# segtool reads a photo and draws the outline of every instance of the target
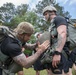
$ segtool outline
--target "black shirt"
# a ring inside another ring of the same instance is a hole
[[[67,22],[65,18],[61,16],[58,16],[54,18],[54,22],[56,27],[59,27],[61,25],[66,25],[67,27]]]
[[[60,26],[61,25],[69,26],[68,25],[67,21],[64,17],[60,16],[58,16],[54,18],[54,21],[56,28]],[[68,43],[66,42],[63,48],[63,49],[67,54],[68,56],[69,54],[69,52]]]
[[[8,56],[13,57],[14,57],[22,53],[21,51],[21,47],[18,40],[10,37],[8,37],[2,42],[1,47],[1,49],[2,53],[3,53]]]

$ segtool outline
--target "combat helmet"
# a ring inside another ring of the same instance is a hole
[[[27,22],[21,22],[17,27],[16,29],[15,29],[18,34],[22,34],[25,33],[29,34],[33,34],[34,30],[34,29],[33,25]]]
[[[45,12],[48,11],[55,11],[56,13],[57,9],[56,8],[50,5],[51,6],[46,6],[43,10],[43,16]]]

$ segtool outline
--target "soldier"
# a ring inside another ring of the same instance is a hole
[[[47,22],[48,20],[51,24],[49,28],[49,29],[51,36],[52,40],[51,41],[51,47],[53,45],[55,51],[53,53],[52,57],[52,61],[49,67],[51,68],[53,74],[60,75],[62,75],[63,71],[65,74],[68,73],[69,69],[68,61],[64,55],[62,54],[63,48],[65,52],[66,50],[66,54],[68,50],[66,42],[67,28],[67,23],[64,17],[60,16],[57,16],[57,12],[56,14],[57,11],[56,8],[50,5],[51,6],[46,6],[43,10],[43,15],[45,18]]]
[[[3,71],[7,73],[5,75],[9,75],[12,71],[12,73],[16,73],[20,70],[17,69],[22,69],[24,67],[25,68],[29,68],[38,58],[48,47],[49,45],[49,41],[47,40],[42,44],[37,46],[39,47],[36,48],[37,52],[33,55],[27,58],[26,57],[24,53],[23,54],[21,47],[22,49],[22,45],[23,47],[27,41],[30,40],[31,35],[33,34],[34,30],[33,26],[29,23],[27,22],[21,22],[17,27],[15,30],[16,30],[15,39],[12,35],[11,37],[7,36],[3,41],[1,45],[1,50],[0,55],[1,53],[0,58],[1,56],[4,58],[1,58],[5,61],[6,60],[5,58],[7,57],[11,59],[13,62],[10,62],[8,59],[7,62],[9,61],[9,63],[9,64],[8,64],[8,63],[4,62],[4,63],[9,65],[7,65],[6,66],[8,67],[4,69],[2,68],[4,67],[0,65],[2,69],[1,71],[0,69],[0,75],[3,75],[5,74],[2,74],[2,70],[3,70],[5,70]],[[6,70],[7,69],[9,70]]]

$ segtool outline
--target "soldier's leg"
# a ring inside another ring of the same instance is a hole
[[[2,69],[0,67],[0,75],[2,75]]]
[[[76,49],[75,49],[71,51],[69,58],[69,65],[71,69],[73,65],[76,61]]]
[[[69,62],[67,58],[62,54],[61,55],[61,60],[59,64],[58,63],[58,68],[55,68],[53,73],[55,74],[53,75],[68,75],[69,69]]]
[[[74,64],[73,63],[73,67],[76,72],[76,65]]]
[[[40,71],[36,70],[36,75],[40,75]]]
[[[64,73],[64,70],[63,73],[62,75],[72,75],[72,68],[69,68],[69,72],[68,73]]]
[[[70,69],[68,75],[72,75],[72,69],[74,62],[75,64],[76,56],[76,49],[72,50],[69,56],[69,67]]]
[[[24,75],[24,72],[22,71],[20,71],[16,74],[19,75]]]
[[[47,73],[47,75],[53,75],[51,69],[46,69]]]
[[[76,75],[76,65],[74,64],[73,63],[73,67],[72,71],[74,75]]]
[[[62,75],[72,75],[72,70],[69,66],[69,62],[68,58],[67,58],[63,55],[62,54],[62,58],[63,66]]]

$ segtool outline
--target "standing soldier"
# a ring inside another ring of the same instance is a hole
[[[52,40],[51,41],[51,47],[53,44],[54,49],[53,47],[54,50],[52,58],[52,61],[49,67],[51,68],[53,74],[58,75],[62,75],[63,71],[65,74],[69,72],[69,68],[68,61],[64,55],[62,53],[63,50],[66,51],[66,54],[68,50],[67,47],[66,41],[67,29],[67,23],[64,17],[58,16],[57,17],[57,13],[55,12],[57,12],[56,8],[50,5],[51,6],[46,6],[43,10],[43,15],[45,18],[47,22],[48,20],[51,24],[49,28],[49,29],[51,36]]]

